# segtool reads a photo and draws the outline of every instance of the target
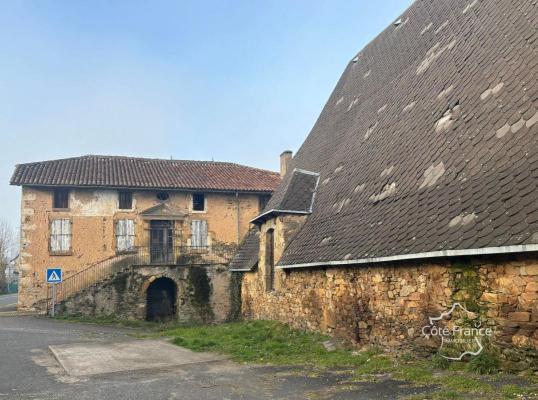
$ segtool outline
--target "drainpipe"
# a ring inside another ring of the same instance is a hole
[[[240,207],[239,194],[237,191],[235,195],[236,196],[237,214],[237,242],[239,245],[240,241]]]

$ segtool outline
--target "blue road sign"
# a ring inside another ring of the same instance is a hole
[[[47,280],[47,283],[61,283],[62,281],[62,272],[61,268],[49,268],[48,267],[46,276]]]

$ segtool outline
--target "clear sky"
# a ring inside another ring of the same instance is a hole
[[[280,152],[286,149],[296,151],[309,132],[349,59],[411,5],[411,0],[356,1],[322,0],[213,1],[7,0],[0,3],[0,194],[2,201],[0,216],[17,228],[19,219],[20,189],[8,183],[15,164],[19,163],[90,154],[122,155],[184,159],[231,161],[276,170]]]

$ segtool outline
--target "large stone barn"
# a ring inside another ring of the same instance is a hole
[[[45,279],[46,268],[61,267],[65,279],[57,288],[58,311],[87,315],[113,315],[117,317],[154,319],[172,317],[184,320],[200,319],[222,321],[230,318],[233,311],[234,295],[227,266],[239,242],[248,230],[249,221],[261,212],[280,179],[278,173],[231,163],[150,159],[93,155],[73,158],[21,164],[16,167],[11,183],[22,186],[19,309],[50,310],[52,293]]]
[[[513,368],[537,367],[538,327],[538,3],[518,0],[418,0],[368,45],[351,58],[313,128],[288,167],[288,172],[262,213],[252,220],[254,226],[231,265],[233,271],[242,272],[242,313],[247,318],[280,320],[299,328],[320,331],[344,337],[359,344],[377,344],[391,349],[406,348],[422,349],[431,345],[431,325],[462,309],[475,324],[475,330],[487,336],[479,346],[491,345],[500,350]]]

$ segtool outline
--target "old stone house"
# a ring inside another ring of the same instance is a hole
[[[202,293],[215,310],[215,319],[225,319],[230,307],[229,274],[225,268],[238,243],[248,230],[248,224],[263,208],[281,176],[277,173],[230,163],[149,159],[90,155],[79,157],[17,165],[10,184],[22,186],[19,309],[43,309],[50,306],[50,286],[45,283],[45,270],[50,267],[62,267],[64,281],[58,288],[59,307],[71,313],[106,314],[129,317],[151,317],[150,296],[156,296],[154,303],[163,302],[162,296],[168,297],[168,313],[174,310],[181,318],[190,319],[188,308],[192,306],[189,295],[197,296],[189,279],[202,280]],[[186,267],[204,267],[203,277],[198,270],[192,272]]]
[[[449,315],[456,302],[494,332],[488,340],[501,350],[511,368],[538,367],[538,7],[535,2],[512,0],[418,0],[349,62],[308,137],[291,161],[285,177],[263,212],[252,221],[254,226],[230,266],[233,271],[242,272],[242,311],[245,318],[281,320],[296,327],[320,331],[344,337],[359,344],[376,344],[392,349],[429,349],[431,336],[423,332],[432,317]]]

